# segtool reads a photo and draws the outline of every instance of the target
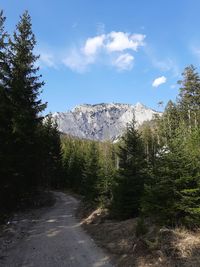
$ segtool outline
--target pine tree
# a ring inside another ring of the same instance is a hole
[[[182,161],[184,160],[173,153],[167,153],[166,151],[162,150],[159,155],[154,165],[153,171],[150,178],[146,181],[144,195],[142,203],[142,210],[143,214],[152,217],[160,223],[164,224],[175,223],[177,219],[176,217],[175,204],[178,200],[178,192],[176,189],[176,180],[180,175],[180,170],[182,167]]]
[[[20,17],[20,20],[16,27],[13,38],[9,43],[10,47],[12,68],[11,69],[11,77],[10,81],[11,87],[11,97],[13,113],[12,122],[13,138],[14,142],[13,147],[13,152],[14,182],[16,185],[16,191],[26,192],[37,185],[41,170],[38,169],[40,159],[38,159],[38,152],[40,148],[40,143],[38,133],[38,127],[40,126],[42,119],[40,112],[44,110],[45,106],[39,98],[40,90],[44,83],[40,81],[40,76],[37,75],[39,68],[34,66],[39,56],[35,56],[33,52],[36,42],[35,37],[31,29],[31,18],[27,11]]]
[[[118,174],[117,183],[114,189],[113,194],[112,212],[114,216],[119,217],[124,219],[136,216],[139,214],[140,208],[140,204],[141,198],[143,194],[144,182],[146,175],[145,171],[146,165],[145,157],[144,148],[141,138],[138,132],[135,128],[135,120],[127,127],[127,131],[122,140],[122,144],[119,151],[119,167]]]

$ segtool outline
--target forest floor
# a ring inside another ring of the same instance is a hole
[[[116,266],[123,267],[200,267],[200,229],[194,232],[181,228],[176,228],[172,229],[166,228],[161,228],[152,224],[151,222],[144,222],[142,226],[138,228],[138,219],[131,219],[124,221],[116,221],[110,220],[107,211],[99,208],[100,209],[93,210],[89,209],[83,205],[80,205],[77,215],[82,222],[82,225],[87,232],[93,237],[97,245],[105,249],[115,260]]]
[[[110,262],[109,254],[98,248],[90,236],[83,230],[79,221],[75,216],[75,212],[79,204],[79,200],[70,195],[59,192],[54,192],[54,194],[56,201],[53,206],[30,210],[26,212],[19,212],[16,214],[8,221],[6,225],[2,225],[0,229],[0,266],[13,267],[55,267],[59,266],[76,267],[109,267],[113,266]]]

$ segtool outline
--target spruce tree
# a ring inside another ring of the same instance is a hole
[[[175,206],[178,200],[178,191],[176,187],[176,179],[179,179],[181,172],[180,172],[183,166],[183,159],[180,154],[174,153],[169,153],[163,149],[160,152],[156,161],[155,161],[153,170],[150,178],[146,181],[145,186],[144,195],[142,203],[142,210],[143,214],[149,216],[153,218],[158,222],[166,225],[174,223],[177,221],[177,215],[176,211]]]
[[[44,110],[45,106],[39,98],[40,90],[44,83],[40,81],[40,76],[37,75],[39,68],[35,67],[38,56],[34,55],[34,48],[36,44],[35,37],[32,31],[31,18],[27,11],[20,17],[20,20],[16,27],[13,38],[9,42],[11,53],[11,62],[12,66],[11,71],[11,98],[13,113],[12,121],[13,137],[14,142],[13,146],[13,150],[14,182],[18,191],[22,193],[30,190],[37,185],[40,174],[38,152],[41,147],[38,134],[38,127],[40,126],[42,119],[40,112]]]
[[[114,216],[125,219],[128,218],[138,216],[140,209],[140,204],[141,198],[143,194],[144,183],[146,175],[146,165],[144,149],[143,143],[141,138],[138,132],[135,128],[135,120],[127,127],[127,131],[122,140],[119,152],[119,167],[117,180],[114,188],[113,195],[112,212]]]

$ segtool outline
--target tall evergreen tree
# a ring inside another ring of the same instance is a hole
[[[41,76],[37,74],[39,68],[34,66],[39,56],[35,56],[33,51],[36,43],[34,34],[32,32],[31,18],[27,11],[21,16],[12,40],[10,38],[11,62],[12,66],[11,73],[11,97],[13,112],[12,123],[14,144],[13,145],[13,157],[14,175],[15,177],[14,182],[18,191],[27,191],[37,185],[37,179],[39,179],[40,171],[38,168],[40,159],[38,159],[38,153],[40,146],[38,135],[38,128],[40,125],[42,118],[40,113],[45,107],[39,98],[40,90],[44,83],[39,80]]]
[[[139,214],[140,206],[140,201],[143,194],[144,182],[146,174],[145,171],[146,164],[145,157],[144,148],[142,140],[138,132],[135,128],[135,120],[127,127],[127,131],[122,140],[122,144],[119,151],[119,166],[117,182],[113,194],[114,194],[113,198],[112,211],[114,215],[123,218],[128,218],[136,216]]]

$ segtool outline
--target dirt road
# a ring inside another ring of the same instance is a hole
[[[64,266],[69,267],[109,267],[113,266],[109,261],[109,257],[95,245],[93,241],[83,230],[74,215],[76,209],[78,205],[78,200],[69,195],[59,192],[54,192],[57,200],[55,205],[51,207],[39,218],[37,222],[28,229],[28,233],[25,237],[18,241],[14,247],[7,251],[5,259],[0,262],[0,266],[11,267],[60,267]]]

